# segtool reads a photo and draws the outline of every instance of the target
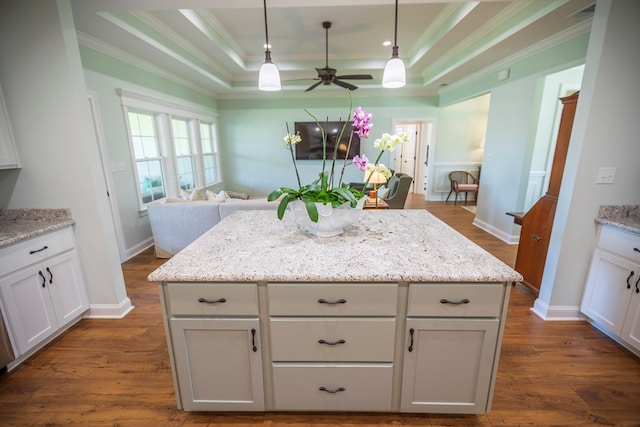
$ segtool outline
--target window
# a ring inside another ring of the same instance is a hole
[[[188,128],[188,121],[181,119],[172,119],[172,133],[174,149],[176,160],[178,183],[179,188],[183,190],[187,190],[195,188],[196,181],[195,178],[193,156]]]
[[[215,114],[202,108],[189,105],[182,105],[173,101],[166,101],[120,89],[119,91],[128,124],[132,157],[136,163],[135,171],[140,211],[146,210],[146,204],[165,197],[180,197],[183,190],[206,187],[220,182],[218,149],[216,139]]]
[[[154,115],[135,112],[128,112],[131,142],[135,159],[137,176],[140,196],[144,205],[158,199],[164,198],[166,195],[164,179],[162,158],[160,152],[156,129],[154,123]]]
[[[211,123],[200,123],[200,135],[202,146],[202,154],[204,166],[204,179],[205,185],[209,185],[217,181],[218,170],[217,163],[218,156],[217,153],[217,144],[213,137],[215,134],[215,126]]]

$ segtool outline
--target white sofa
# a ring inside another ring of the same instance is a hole
[[[159,258],[170,258],[214,226],[223,219],[237,210],[277,210],[279,201],[269,202],[265,198],[244,200],[240,199],[228,199],[224,201],[185,201],[177,199],[161,200],[148,205],[148,215],[155,244],[155,255]]]

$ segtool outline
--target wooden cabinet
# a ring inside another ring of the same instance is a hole
[[[0,86],[0,169],[19,168],[19,164],[17,152],[8,114],[2,89]]]
[[[163,299],[169,318],[170,335],[168,339],[174,363],[174,376],[179,407],[191,411],[205,410],[226,411],[256,411],[265,409],[263,383],[261,334],[258,316],[257,284],[169,284],[164,290]]]
[[[509,288],[499,285],[482,285],[434,286],[410,285],[408,316],[405,331],[401,410],[405,412],[449,413],[482,413],[488,411],[491,403],[491,393],[494,376],[494,370],[497,366],[497,353],[500,323]]]
[[[15,347],[15,351],[18,356],[23,355],[79,318],[89,307],[87,294],[84,286],[71,228],[59,231],[8,247],[0,252],[4,262],[0,272],[0,294]]]
[[[600,326],[628,345],[640,352],[640,236],[626,231],[608,226],[604,226],[600,230],[598,241],[598,247],[595,249],[581,306],[581,311]]]
[[[522,283],[537,294],[540,289],[555,213],[565,163],[579,94],[577,92],[569,96],[560,99],[563,104],[563,108],[559,128],[552,166],[549,179],[549,187],[547,193],[522,217],[520,237],[515,268],[524,278]]]

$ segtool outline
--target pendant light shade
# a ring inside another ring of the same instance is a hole
[[[281,84],[279,72],[277,66],[271,62],[271,53],[269,49],[267,18],[266,0],[263,0],[264,8],[265,34],[266,41],[265,46],[265,61],[261,66],[259,70],[258,85],[260,91],[277,91],[281,90]]]
[[[399,88],[405,86],[406,82],[406,72],[404,63],[398,54],[397,38],[398,20],[398,0],[395,0],[395,18],[394,41],[394,45],[392,51],[392,56],[386,65],[383,74],[382,86],[385,88]]]
[[[259,90],[264,91],[277,91],[281,90],[281,84],[279,72],[277,66],[270,61],[269,61],[262,64],[259,70]]]

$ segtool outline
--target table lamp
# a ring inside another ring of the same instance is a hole
[[[377,170],[375,170],[370,173],[370,176],[368,182],[374,185],[374,189],[369,194],[370,199],[375,199],[376,209],[378,204],[377,191],[377,184],[382,184],[386,183],[387,179],[382,173]],[[365,175],[365,183],[369,175],[368,171]]]

